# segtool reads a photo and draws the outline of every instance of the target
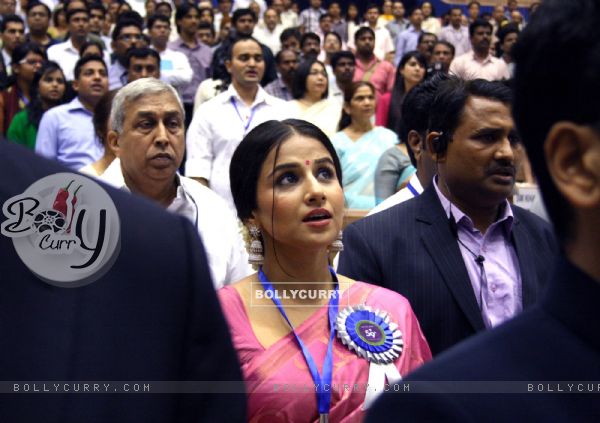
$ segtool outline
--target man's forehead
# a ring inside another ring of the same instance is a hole
[[[466,124],[470,126],[484,127],[489,126],[491,122],[496,125],[507,126],[514,128],[514,124],[510,108],[510,104],[501,101],[497,99],[477,96],[469,96],[465,104],[459,125]]]
[[[81,70],[82,72],[90,70],[101,70],[106,71],[106,69],[104,65],[96,60],[93,60],[82,65]]]
[[[138,34],[142,32],[141,31],[140,28],[134,25],[130,26],[122,27],[121,34],[134,33]]]
[[[128,115],[132,117],[147,116],[152,116],[157,117],[161,115],[175,115],[182,116],[183,114],[180,104],[171,92],[162,92],[160,93],[147,94],[135,99],[131,99],[126,102],[125,107]]]
[[[140,57],[131,57],[130,62],[132,64],[147,64],[151,62],[153,63],[151,64],[157,64],[158,60],[154,57],[149,55],[150,56]]]

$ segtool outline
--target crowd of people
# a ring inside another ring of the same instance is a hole
[[[116,189],[141,196],[191,223],[205,246],[205,265],[230,332],[224,348],[234,347],[248,391],[246,417],[249,421],[359,422],[372,410],[371,421],[401,414],[407,403],[375,391],[382,382],[396,382],[410,374],[416,380],[502,380],[502,373],[490,370],[497,359],[512,380],[549,378],[542,365],[527,362],[521,374],[517,362],[534,356],[488,349],[503,342],[528,344],[541,354],[547,342],[566,355],[551,334],[560,329],[544,320],[543,303],[550,309],[568,289],[561,278],[573,277],[582,283],[574,302],[600,297],[587,283],[598,279],[596,222],[599,199],[597,114],[576,103],[588,88],[598,96],[597,80],[586,69],[600,70],[597,56],[579,57],[576,50],[598,45],[597,36],[585,39],[577,30],[567,31],[558,7],[567,0],[545,0],[550,5],[532,5],[526,21],[515,0],[483,16],[477,0],[438,16],[428,0],[405,12],[403,2],[386,0],[382,4],[348,5],[346,12],[338,1],[310,0],[310,7],[299,12],[290,0],[218,1],[218,5],[146,1],[140,12],[122,0],[111,0],[104,4],[72,0],[54,7],[32,0],[23,11],[25,20],[12,10],[1,16],[3,89],[0,99],[0,127],[6,138],[72,170],[83,172]],[[516,182],[533,182],[529,155],[554,224],[512,203]],[[569,63],[550,62],[554,52],[561,59],[572,56],[583,78],[554,88],[565,104],[548,101],[547,86],[563,79]],[[569,0],[569,14],[581,13],[582,29],[592,27],[600,11],[594,0]],[[431,410],[423,399],[420,409],[409,407],[413,419],[468,414],[440,401]],[[457,396],[448,400],[466,404],[475,417],[484,406]],[[346,226],[347,209],[361,210],[366,217]],[[567,380],[588,380],[575,363],[572,373],[560,373]],[[293,396],[278,393],[274,386],[305,386]],[[289,293],[302,291],[334,293],[324,297],[297,297]],[[573,347],[591,361],[599,353],[579,344]],[[556,25],[565,31],[558,43],[546,38]],[[526,325],[542,327],[541,333],[527,340]],[[364,385],[364,391],[324,388]],[[584,308],[592,328],[598,319]]]

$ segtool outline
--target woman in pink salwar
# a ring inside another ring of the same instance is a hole
[[[219,291],[219,296],[241,364],[248,391],[248,422],[360,422],[375,395],[367,392],[367,384],[372,387],[396,381],[431,358],[431,353],[408,301],[400,295],[387,289],[337,275],[328,265],[331,252],[340,249],[344,202],[339,161],[329,140],[317,127],[305,121],[289,120],[283,122],[271,121],[259,125],[247,135],[233,155],[230,170],[231,188],[238,215],[251,232],[250,260],[259,266],[259,272]],[[377,376],[373,367],[386,370]],[[366,360],[375,355],[381,360]]]

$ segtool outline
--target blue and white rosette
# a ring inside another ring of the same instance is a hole
[[[339,312],[336,321],[336,331],[343,344],[370,363],[368,385],[362,409],[366,410],[384,389],[386,379],[391,384],[403,379],[393,362],[401,356],[403,348],[402,334],[397,324],[393,322],[387,312],[362,304],[360,305],[350,306]]]

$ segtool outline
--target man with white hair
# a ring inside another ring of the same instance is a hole
[[[181,100],[173,87],[154,78],[143,78],[130,83],[120,90],[114,99],[110,117],[111,129],[108,135],[108,145],[114,150],[117,157],[102,176],[102,180],[117,187],[149,198],[172,212],[188,217],[199,231],[205,245],[214,284],[217,288],[243,278],[252,272],[236,220],[226,204],[217,194],[193,180],[176,174],[182,162],[185,148],[184,133],[184,109]]]

